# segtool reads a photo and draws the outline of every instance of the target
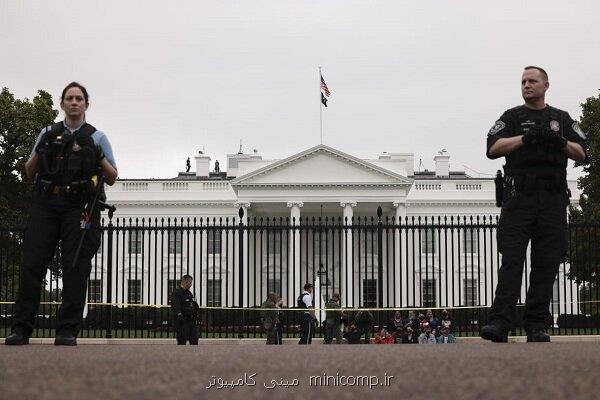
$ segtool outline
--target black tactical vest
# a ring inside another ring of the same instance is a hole
[[[516,151],[512,157],[508,158],[506,167],[510,174],[515,175],[529,173],[534,173],[539,176],[554,176],[566,174],[567,158],[566,153],[554,151],[543,145],[532,146],[524,147]],[[559,110],[551,106],[547,106],[542,115],[540,120],[535,123],[540,125],[543,133],[548,135],[555,134],[563,135],[564,126],[563,115]],[[523,105],[512,109],[512,110],[519,124],[524,121],[529,117]]]
[[[36,186],[40,194],[69,194],[84,196],[90,193],[96,188],[92,178],[98,174],[99,166],[94,149],[95,144],[91,136],[96,130],[92,125],[86,123],[73,134],[65,130],[63,122],[59,122],[48,127],[41,140],[39,151],[39,160],[36,173]]]

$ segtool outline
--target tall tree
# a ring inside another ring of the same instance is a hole
[[[23,167],[29,156],[34,143],[42,127],[49,125],[53,122],[58,114],[57,110],[53,109],[53,101],[49,93],[40,90],[31,102],[26,98],[22,100],[16,99],[7,88],[3,88],[0,94],[0,255],[0,301],[13,300],[18,288],[18,266],[21,260],[21,246],[22,226],[14,224],[23,220],[31,200],[32,188],[31,183],[25,181]],[[0,306],[1,315],[9,313],[7,304]]]
[[[25,181],[23,167],[29,156],[38,134],[43,127],[53,123],[58,114],[57,110],[53,109],[52,97],[48,92],[40,90],[31,102],[27,97],[22,100],[15,98],[8,88],[3,88],[0,94],[0,182],[0,216],[22,218],[25,214],[31,199],[31,184]]]
[[[579,202],[579,208],[570,207],[570,241],[571,245],[567,257],[570,264],[569,276],[581,285],[580,296],[583,311],[588,314],[598,314],[600,308],[596,302],[599,298],[600,278],[600,143],[600,95],[596,97],[590,97],[582,105],[582,115],[580,123],[581,128],[587,135],[587,142],[588,160],[575,165],[582,166],[585,175],[578,179],[578,185],[582,192]]]

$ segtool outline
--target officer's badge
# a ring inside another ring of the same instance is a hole
[[[506,125],[503,121],[499,120],[495,122],[495,123],[490,130],[488,134],[488,136],[491,136],[496,134],[502,130],[506,127]]]
[[[554,132],[559,132],[560,130],[560,125],[557,120],[554,120],[550,121],[550,130]]]
[[[585,134],[577,122],[574,122],[572,126],[573,131],[579,135],[581,139],[585,140],[586,139],[586,135]]]

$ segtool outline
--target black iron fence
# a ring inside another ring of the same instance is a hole
[[[457,216],[411,217],[397,220],[380,215],[343,220],[339,218],[245,218],[241,209],[239,218],[162,218],[114,219],[103,221],[101,246],[94,258],[88,285],[88,302],[81,337],[173,337],[172,320],[169,309],[169,297],[185,273],[194,276],[193,291],[201,307],[199,321],[202,337],[262,337],[259,308],[270,291],[281,295],[285,337],[298,337],[299,313],[294,306],[305,282],[313,283],[317,316],[323,321],[325,301],[334,293],[341,293],[342,306],[352,311],[362,307],[370,310],[376,320],[373,329],[389,324],[398,309],[406,319],[410,310],[423,313],[431,307],[438,318],[442,309],[448,309],[457,335],[478,335],[493,299],[501,258],[496,245],[497,216]],[[556,279],[548,321],[552,334],[600,334],[600,314],[597,266],[598,224],[569,224],[569,251]],[[0,224],[0,337],[9,330],[14,301],[17,292],[23,224],[2,220]],[[62,285],[60,274],[60,249],[49,267],[34,336],[53,336]],[[526,260],[519,306],[523,304],[531,268]]]

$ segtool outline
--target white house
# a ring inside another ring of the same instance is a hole
[[[324,298],[335,291],[341,292],[344,306],[376,306],[382,297],[384,307],[432,306],[436,307],[491,306],[500,258],[496,251],[495,230],[482,226],[498,217],[493,177],[476,178],[450,168],[450,156],[444,149],[434,157],[435,171],[416,171],[412,153],[384,153],[375,159],[363,160],[324,145],[319,145],[281,160],[267,160],[257,153],[228,155],[226,172],[209,172],[210,156],[203,154],[195,156],[196,170],[166,179],[123,179],[107,189],[108,201],[117,206],[115,240],[117,250],[113,256],[113,301],[128,303],[168,304],[168,294],[183,273],[189,272],[195,279],[194,290],[203,306],[252,306],[260,303],[268,291],[279,291],[287,305],[292,307],[304,281],[317,281]],[[564,265],[556,284],[554,314],[571,312],[571,299],[577,298],[576,286],[564,278]],[[103,244],[97,259],[98,267],[91,275],[90,300],[100,300],[106,291],[107,242]],[[384,257],[382,270],[377,259],[377,210],[379,206],[387,226],[402,221],[403,228],[386,227],[382,245]],[[241,207],[244,226],[251,225],[242,236],[244,253],[239,255],[238,214]],[[374,218],[375,229],[349,229],[354,218],[354,224],[361,225],[359,218]],[[443,228],[438,225],[464,224],[464,217],[473,224],[482,224],[479,228]],[[311,229],[312,218],[324,224],[326,218],[331,227],[324,229]],[[287,229],[261,230],[258,224],[285,225]],[[569,181],[573,202],[580,198],[574,181]],[[231,227],[222,232],[207,227],[224,224]],[[413,217],[430,225],[415,229]],[[179,227],[161,231],[154,227],[166,224]],[[240,302],[239,274],[243,275],[242,298]],[[123,229],[132,225],[145,228]]]

